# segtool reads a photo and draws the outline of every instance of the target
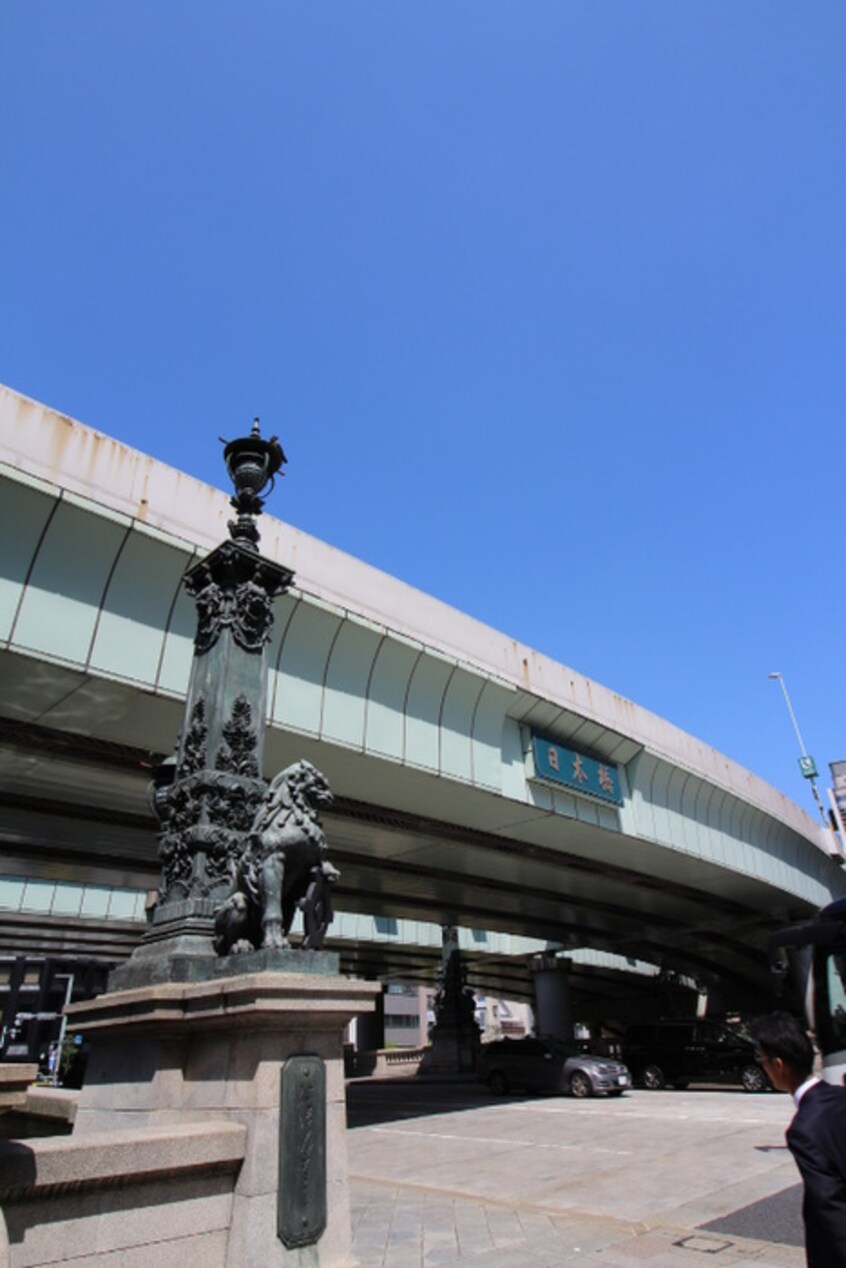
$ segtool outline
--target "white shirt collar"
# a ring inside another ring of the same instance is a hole
[[[819,1077],[812,1075],[807,1079],[794,1091],[793,1096],[794,1101],[797,1107],[809,1089],[821,1081]]]

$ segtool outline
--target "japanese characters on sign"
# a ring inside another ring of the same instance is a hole
[[[622,801],[619,776],[616,765],[594,759],[582,753],[533,735],[532,744],[536,776],[598,798],[620,805]]]

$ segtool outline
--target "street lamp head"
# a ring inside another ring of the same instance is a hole
[[[782,674],[778,671],[774,671],[769,673],[768,677],[771,679],[782,679]]]
[[[252,505],[255,498],[262,493],[267,484],[272,482],[286,460],[276,435],[267,440],[260,436],[259,419],[255,418],[250,435],[225,443],[224,458],[228,473],[236,489],[236,497]]]
[[[252,550],[257,549],[258,532],[253,518],[262,511],[263,501],[261,496],[269,483],[271,488],[286,459],[276,435],[267,440],[260,436],[259,421],[256,417],[250,435],[229,442],[224,441],[224,461],[236,491],[230,502],[238,513],[238,520],[229,523],[230,533],[234,540]]]

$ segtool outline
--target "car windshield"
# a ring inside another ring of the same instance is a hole
[[[549,1049],[559,1055],[568,1056],[574,1056],[579,1055],[578,1051],[573,1045],[569,1044],[562,1040],[552,1039],[548,1039],[543,1041]]]

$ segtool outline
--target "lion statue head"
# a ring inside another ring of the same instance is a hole
[[[296,762],[279,772],[270,783],[264,803],[257,813],[252,830],[256,834],[260,834],[283,821],[292,819],[299,823],[317,819],[320,809],[329,806],[333,800],[332,792],[324,775],[309,762],[303,759]]]

